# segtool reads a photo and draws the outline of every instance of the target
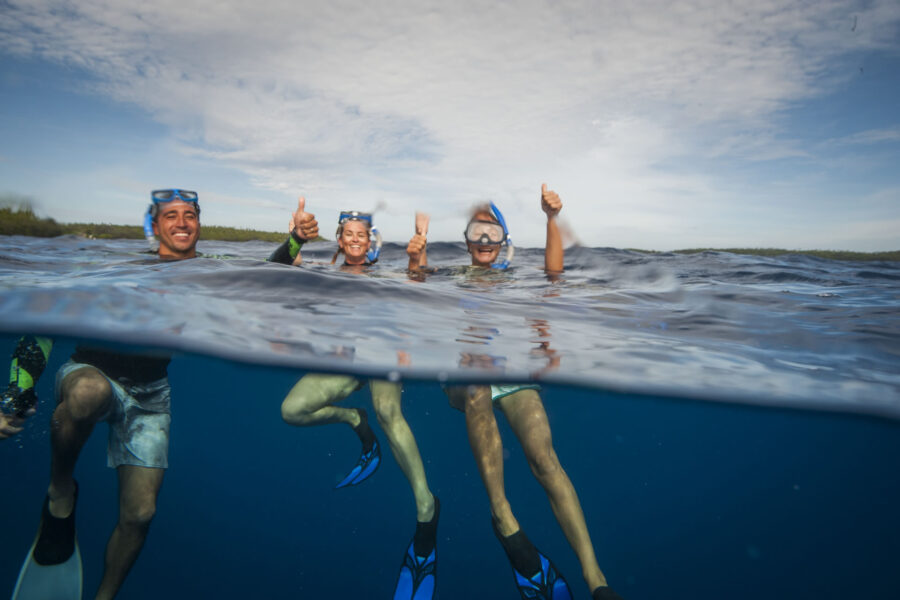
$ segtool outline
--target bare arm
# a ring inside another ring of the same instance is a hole
[[[416,218],[415,227],[416,233],[410,241],[407,248],[407,252],[409,256],[408,270],[415,271],[427,266],[427,235],[430,218],[426,213],[417,213]]]
[[[557,221],[557,216],[562,207],[562,203],[557,193],[548,189],[546,184],[542,184],[541,205],[547,216],[547,224],[545,254],[545,271],[554,274],[562,272],[564,268],[564,255],[561,235]]]

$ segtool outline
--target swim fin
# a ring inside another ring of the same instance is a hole
[[[573,595],[566,581],[550,560],[536,549],[521,529],[517,532],[510,536],[503,536],[493,522],[494,531],[504,548],[510,562],[520,595],[523,600],[572,600]]]
[[[592,600],[623,600],[614,590],[607,586],[602,586],[593,590],[592,595]]]
[[[381,459],[380,446],[376,437],[368,424],[367,414],[364,409],[357,409],[360,416],[360,424],[354,428],[362,443],[362,451],[357,463],[354,467],[336,487],[338,489],[352,485],[356,485],[362,482],[372,475],[380,465]]]
[[[404,556],[394,593],[393,600],[433,600],[436,587],[436,533],[440,510],[440,500],[435,496],[434,514],[429,522],[417,522],[416,532]]]
[[[414,542],[411,542],[404,557],[404,562],[401,567],[393,598],[393,600],[433,600],[436,584],[436,548],[426,557],[417,556],[414,547]]]
[[[45,498],[39,531],[34,543],[30,549],[22,567],[11,600],[81,600],[83,591],[82,560],[75,533],[75,507],[68,517],[60,519],[51,515],[49,511],[49,498]],[[75,484],[75,500],[77,504],[78,488]]]

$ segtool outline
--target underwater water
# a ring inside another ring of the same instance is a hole
[[[261,263],[273,245],[201,242],[199,249],[213,257],[163,265],[141,254],[141,242],[0,237],[0,349],[12,351],[18,333],[45,333],[57,339],[47,370],[38,385],[39,411],[18,437],[1,443],[0,595],[9,593],[35,532],[48,479],[53,374],[81,340],[172,350],[173,425],[168,470],[147,544],[119,596],[123,598],[390,597],[404,551],[415,528],[415,508],[410,488],[389,452],[376,475],[356,488],[332,490],[356,459],[360,444],[346,426],[295,428],[281,422],[279,403],[302,373],[322,370],[402,378],[404,411],[421,449],[430,486],[443,502],[438,537],[438,598],[516,598],[509,565],[491,530],[487,499],[467,441],[464,416],[449,406],[439,382],[539,380],[559,457],[579,493],[602,570],[624,599],[895,598],[899,596],[900,482],[896,475],[900,444],[899,322],[900,264],[847,263],[792,256],[771,259],[715,253],[691,256],[642,254],[610,249],[570,249],[563,279],[549,283],[540,270],[540,251],[519,250],[513,271],[485,277],[443,268],[422,282],[406,278],[402,247],[387,245],[380,265],[364,278],[320,264],[297,268]],[[115,472],[105,466],[106,427],[100,424],[79,458],[78,532],[88,598],[101,578],[103,550],[117,516]],[[557,564],[579,599],[589,597],[575,557],[502,417],[507,493],[517,517],[535,544]],[[462,245],[437,244],[428,249],[432,265],[465,265]],[[324,243],[303,255],[327,262],[333,249]],[[371,408],[367,388],[343,404]]]

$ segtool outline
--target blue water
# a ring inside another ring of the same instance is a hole
[[[406,481],[390,455],[374,478],[355,489],[331,490],[357,457],[358,443],[346,427],[291,428],[280,421],[279,403],[298,377],[311,368],[403,377],[405,413],[420,446],[431,486],[444,504],[439,532],[439,598],[516,598],[506,557],[491,533],[487,500],[467,442],[463,416],[449,407],[437,381],[540,378],[558,455],[580,494],[601,567],[624,599],[893,598],[899,597],[900,483],[896,475],[900,447],[897,307],[900,264],[845,263],[793,256],[765,259],[722,254],[649,256],[610,249],[568,251],[565,279],[548,283],[539,271],[539,252],[518,252],[516,269],[493,282],[444,270],[420,284],[401,275],[402,247],[388,246],[383,263],[368,279],[320,265],[298,269],[258,263],[272,245],[201,243],[201,251],[244,258],[206,258],[163,266],[140,254],[137,242],[0,238],[0,344],[11,352],[17,332],[51,333],[59,340],[39,386],[40,412],[17,439],[1,443],[0,595],[12,589],[21,560],[33,538],[48,477],[52,374],[74,349],[73,337],[177,349],[170,371],[174,399],[170,465],[147,544],[121,592],[121,598],[390,597],[400,559],[414,528],[414,505]],[[105,426],[100,425],[79,459],[79,534],[89,595],[100,581],[103,549],[116,520],[115,473],[105,467]],[[500,419],[506,449],[506,490],[518,518],[536,544],[558,564],[579,598],[588,598],[578,565],[505,423]],[[461,246],[448,244],[428,249],[433,264],[465,264]],[[370,406],[367,391],[352,395],[347,405]],[[329,260],[332,248],[325,245],[307,254]],[[396,351],[408,352],[412,366],[398,367]]]

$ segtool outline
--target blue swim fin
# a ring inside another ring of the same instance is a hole
[[[436,535],[441,509],[440,501],[435,495],[434,500],[434,512],[429,522],[417,522],[415,535],[409,545],[401,565],[395,590],[393,600],[432,600],[435,594],[437,565],[436,560]]]
[[[425,557],[417,556],[414,550],[414,542],[411,542],[405,555],[403,564],[401,566],[397,583],[395,589],[393,600],[433,600],[436,584],[436,548],[432,550],[429,556]]]
[[[357,485],[372,475],[377,469],[381,461],[380,447],[376,439],[371,449],[367,452],[362,452],[357,463],[347,476],[335,487],[337,489],[353,485]]]
[[[573,596],[568,584],[550,560],[536,549],[522,529],[509,536],[503,536],[500,532],[496,521],[492,521],[494,532],[504,549],[509,560],[521,598],[525,600],[572,600]]]
[[[513,568],[514,573],[521,598],[526,599],[553,600],[572,600],[573,596],[568,584],[549,559],[542,554],[539,555],[541,570],[530,577],[524,576]]]
[[[30,549],[22,567],[11,600],[81,600],[83,591],[82,560],[75,533],[75,509],[68,517],[61,519],[52,516],[49,511],[49,498],[45,498],[39,531],[34,543]],[[74,496],[77,503],[77,482]]]
[[[357,409],[360,417],[360,424],[354,429],[363,445],[361,453],[357,463],[344,479],[337,485],[336,489],[359,484],[372,475],[380,465],[381,457],[380,446],[376,437],[368,424],[367,414],[364,409]]]

